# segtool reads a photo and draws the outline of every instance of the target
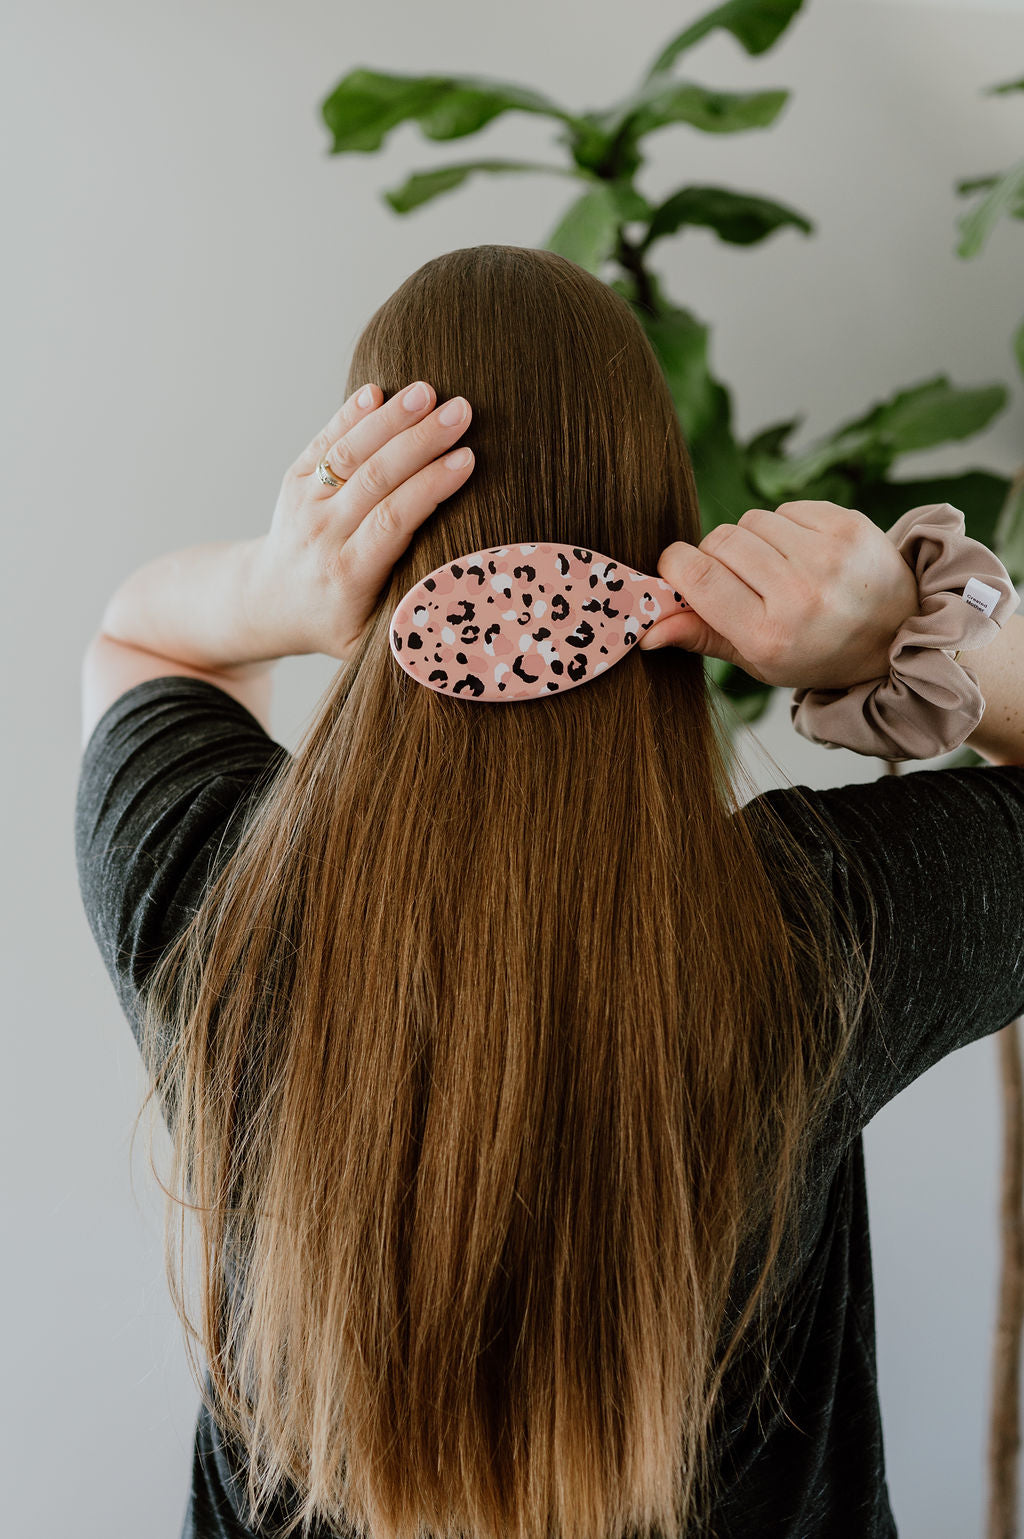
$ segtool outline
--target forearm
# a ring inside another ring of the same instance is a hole
[[[123,582],[105,607],[100,632],[114,639],[199,668],[229,673],[267,670],[275,659],[289,654],[289,645],[275,631],[266,606],[259,603],[252,581],[254,559],[263,539],[212,542],[164,555],[140,567]]]
[[[962,654],[962,660],[977,677],[986,706],[981,722],[966,740],[967,745],[993,764],[1024,764],[1024,615],[1014,613],[1009,616],[995,639],[983,648]]]

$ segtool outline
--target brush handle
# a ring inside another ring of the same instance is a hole
[[[534,700],[589,682],[614,665],[634,647],[640,635],[671,612],[691,608],[668,583],[588,549],[547,542],[498,546],[462,556],[432,571],[405,594],[394,612],[389,631],[392,654],[409,677],[437,692],[474,700],[502,702]]]

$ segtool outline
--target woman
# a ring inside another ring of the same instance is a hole
[[[629,305],[610,288],[551,252],[487,245],[443,254],[414,272],[372,317],[354,349],[346,404],[286,474],[269,534],[240,544],[200,547],[143,568],[113,598],[85,662],[86,740],[75,817],[82,899],[173,1135],[168,1273],[202,1396],[186,1535],[367,1532],[380,1539],[427,1533],[594,1539],[624,1534],[893,1535],[884,1477],[861,1130],[877,1110],[949,1050],[1001,1028],[1024,1008],[1019,922],[1024,866],[1024,769],[939,770],[815,793],[796,786],[736,801],[728,739],[714,715],[700,653],[729,657],[773,683],[838,689],[885,672],[892,635],[918,605],[913,573],[870,519],[820,502],[751,511],[703,541],[692,472],[665,380]],[[517,709],[443,698],[408,679],[388,649],[389,618],[411,584],[458,554],[538,538],[587,547],[664,577],[693,604],[645,636],[690,648],[626,658],[587,685]],[[294,755],[269,736],[267,689],[273,658],[315,650],[344,662]],[[999,836],[969,891],[959,883],[981,832]],[[198,1239],[195,1309],[183,1287],[185,1234]],[[473,454],[465,466],[445,459],[472,422]],[[453,423],[440,414],[456,390],[469,405]],[[427,382],[424,400],[406,412],[409,381]]]

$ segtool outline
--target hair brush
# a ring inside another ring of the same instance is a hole
[[[497,546],[459,557],[432,571],[404,594],[390,623],[390,646],[399,665],[415,681],[438,692],[473,700],[506,702],[538,699],[592,681],[633,649],[640,635],[671,610],[691,608],[667,583],[591,550],[550,542]]]

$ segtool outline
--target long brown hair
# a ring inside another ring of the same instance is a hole
[[[347,389],[374,379],[389,396],[417,376],[472,401],[473,476],[425,522],[391,576],[358,654],[338,672],[295,752],[257,797],[240,839],[151,982],[143,1048],[173,1133],[166,1264],[194,1375],[213,1414],[247,1452],[249,1522],[256,1527],[287,1485],[299,1496],[286,1532],[349,1524],[379,1539],[465,1533],[483,1539],[606,1539],[628,1530],[688,1533],[714,1491],[712,1424],[726,1366],[755,1330],[762,1348],[811,1137],[827,1104],[865,985],[810,860],[779,825],[769,854],[735,799],[730,746],[698,657],[669,648],[626,658],[596,681],[533,704],[468,703],[419,687],[394,664],[388,618],[411,583],[462,552],[539,538],[586,547],[651,573],[671,540],[701,540],[696,483],[658,359],[625,299],[578,266],[545,250],[486,244],[445,253],[418,268],[374,314],[355,346]],[[742,1309],[729,1310],[741,1256],[755,1234],[765,1239]],[[194,1321],[183,1284],[187,1213],[195,1217],[199,1293]],[[771,876],[799,897],[805,928],[787,922]],[[212,1399],[192,1353],[194,1340],[208,1360]]]

